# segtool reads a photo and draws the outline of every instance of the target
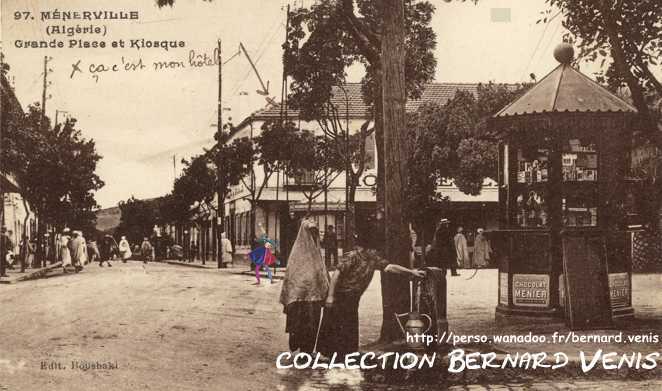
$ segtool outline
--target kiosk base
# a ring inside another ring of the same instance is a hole
[[[613,309],[612,310],[612,318],[615,320],[625,320],[634,319],[634,309],[631,307],[621,307]]]
[[[535,309],[531,309],[511,308],[500,305],[495,308],[495,318],[497,323],[540,323],[563,322],[563,314],[562,310],[557,308]]]

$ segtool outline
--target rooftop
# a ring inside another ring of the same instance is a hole
[[[476,94],[479,83],[428,83],[419,99],[408,99],[406,103],[406,112],[415,112],[419,107],[425,103],[437,103],[442,105],[454,97],[455,93],[460,90]],[[361,87],[361,83],[348,83],[343,86],[347,94],[339,87],[334,87],[331,101],[340,111],[343,117],[347,114],[350,118],[357,119],[364,119],[372,116],[369,106],[364,102]],[[268,120],[280,118],[281,108],[279,104],[277,105],[272,105],[256,112],[250,117],[255,120]],[[287,118],[298,118],[298,110],[287,109]]]
[[[498,112],[494,117],[505,117],[521,115],[557,112],[581,112],[586,113],[613,112],[634,113],[638,112],[633,106],[612,93],[571,66],[573,51],[571,46],[567,44],[561,44],[555,51],[555,56],[560,63],[558,66],[520,97]]]

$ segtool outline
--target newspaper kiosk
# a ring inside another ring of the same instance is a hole
[[[628,153],[636,109],[571,66],[574,54],[571,45],[561,44],[555,49],[554,56],[560,64],[524,94],[497,113],[492,123],[504,136],[500,149],[499,178],[500,229],[495,243],[500,256],[498,281],[499,291],[496,315],[498,320],[517,317],[545,319],[562,318],[570,302],[566,294],[567,277],[586,288],[581,299],[588,298],[582,305],[589,306],[602,305],[612,309],[614,317],[631,316],[631,264],[627,241],[624,198],[626,173],[629,168]],[[579,237],[601,249],[587,248],[588,255],[565,254],[567,265],[589,268],[564,277],[564,242]],[[588,257],[599,257],[607,266],[604,277],[584,263]],[[607,283],[610,294],[601,301],[591,289],[595,288],[607,295]]]

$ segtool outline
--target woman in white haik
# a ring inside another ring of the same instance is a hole
[[[123,261],[125,264],[127,260],[131,258],[132,254],[130,247],[130,245],[126,238],[126,236],[122,236],[119,245],[119,251]]]
[[[223,252],[222,257],[222,263],[227,267],[228,264],[233,263],[233,259],[232,254],[233,250],[232,245],[230,241],[227,237],[226,231],[221,233],[222,249]]]
[[[319,245],[319,235],[315,221],[306,217],[302,222],[296,239],[289,256],[279,302],[284,306],[283,311],[286,315],[286,333],[289,333],[289,350],[312,353],[315,347],[321,310],[329,288],[329,276],[321,256]]]
[[[70,228],[64,228],[62,233],[59,239],[59,245],[60,259],[62,263],[63,271],[64,273],[68,273],[67,267],[72,266],[72,259],[71,254],[69,249],[70,233]]]

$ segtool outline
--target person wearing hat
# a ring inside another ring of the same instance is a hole
[[[489,241],[486,237],[482,228],[477,228],[477,234],[474,241],[474,266],[478,268],[483,268],[488,266],[492,249],[490,245]]]
[[[444,269],[444,274],[447,269],[451,269],[451,276],[459,276],[456,269],[457,267],[455,246],[453,238],[451,234],[450,225],[450,221],[443,217],[438,223],[435,231],[432,244],[427,246],[426,251],[426,262],[427,266],[438,267]]]

